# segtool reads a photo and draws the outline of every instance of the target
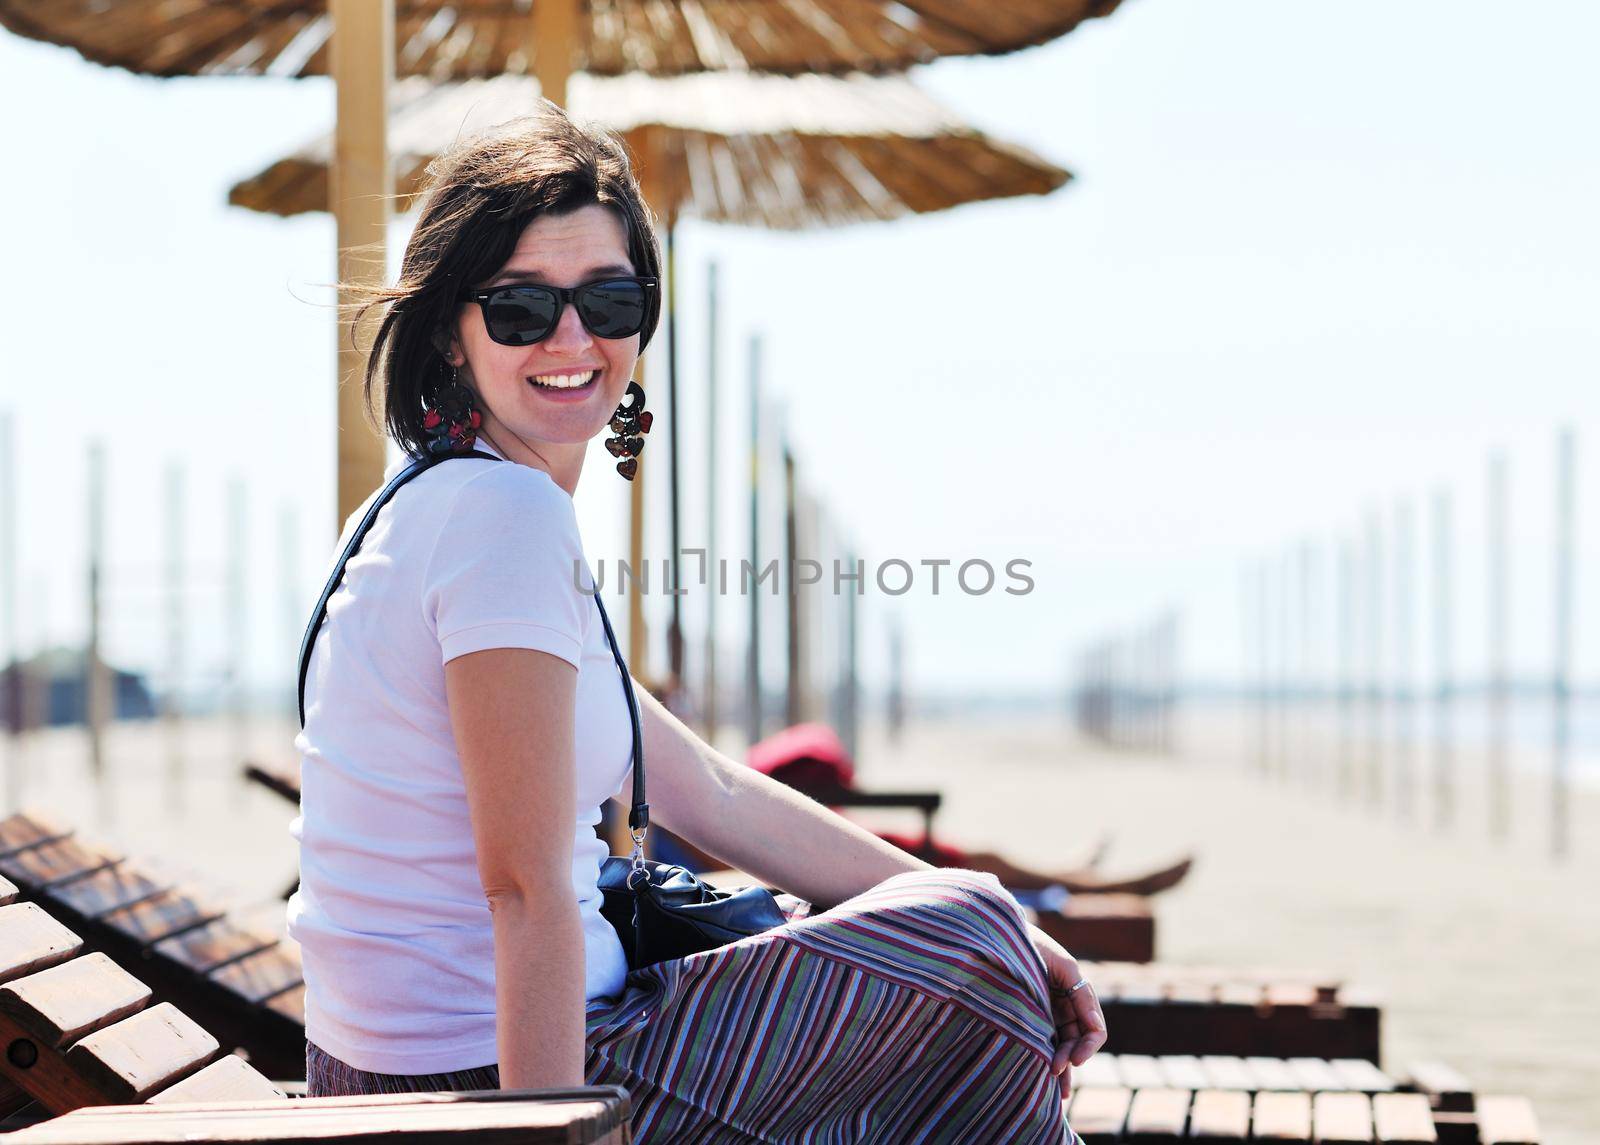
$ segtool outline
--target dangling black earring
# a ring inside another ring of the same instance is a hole
[[[606,449],[615,457],[623,458],[617,464],[617,471],[631,482],[636,476],[638,463],[637,459],[644,446],[643,435],[648,433],[653,422],[653,414],[644,408],[645,393],[638,381],[630,380],[622,403],[617,408],[609,424],[612,431],[619,436],[605,439]]]
[[[425,399],[423,427],[428,436],[427,449],[430,454],[439,455],[472,449],[475,444],[476,432],[481,424],[481,414],[475,409],[471,391],[460,381],[458,368],[447,360],[443,363],[449,370],[438,384],[430,402]]]

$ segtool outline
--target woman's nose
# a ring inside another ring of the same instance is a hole
[[[541,344],[541,348],[550,353],[563,354],[577,354],[585,351],[593,345],[593,339],[581,322],[576,305],[570,303],[564,307],[555,329]]]

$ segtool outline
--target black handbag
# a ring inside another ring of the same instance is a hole
[[[601,914],[616,930],[631,970],[700,952],[783,925],[787,920],[774,895],[766,888],[752,887],[733,892],[717,890],[683,867],[643,859],[643,848],[649,824],[649,806],[646,801],[641,723],[631,679],[598,592],[593,597],[601,615],[605,634],[620,674],[631,723],[633,778],[628,824],[634,845],[630,856],[610,856],[602,863],[597,882],[602,896]],[[347,561],[353,556],[379,513],[399,488],[428,468],[452,457],[468,456],[499,461],[494,455],[475,450],[468,453],[426,457],[413,462],[394,476],[372,503],[343,549],[317,604],[301,643],[297,706],[302,729],[305,721],[305,686],[313,644],[327,613],[328,602],[341,583]]]

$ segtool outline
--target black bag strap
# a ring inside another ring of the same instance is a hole
[[[417,459],[396,474],[373,501],[341,553],[320,597],[304,635],[300,649],[298,683],[298,708],[301,727],[305,724],[305,688],[313,645],[327,614],[329,601],[341,583],[347,562],[356,552],[375,521],[378,513],[401,487],[427,469],[453,457],[471,457],[499,461],[504,460],[486,452],[474,450],[466,453],[448,454]],[[620,650],[597,587],[593,598],[600,612],[606,637],[619,671],[630,718],[632,739],[631,758],[633,772],[632,799],[628,822],[637,844],[641,844],[649,822],[649,806],[646,800],[641,723],[631,677]]]

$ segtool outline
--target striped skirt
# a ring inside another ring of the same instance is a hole
[[[1016,902],[991,874],[945,869],[903,873],[826,912],[807,917],[797,910],[783,927],[712,950],[630,972],[620,996],[589,1001],[585,1083],[621,1085],[631,1094],[633,1139],[639,1143],[908,1142],[1081,1144],[1064,1121],[1061,1087],[1048,1067],[1055,1043],[1044,970]],[[435,1075],[389,1075],[357,1070],[307,1043],[307,1093],[311,1096],[500,1088],[495,1065]]]

